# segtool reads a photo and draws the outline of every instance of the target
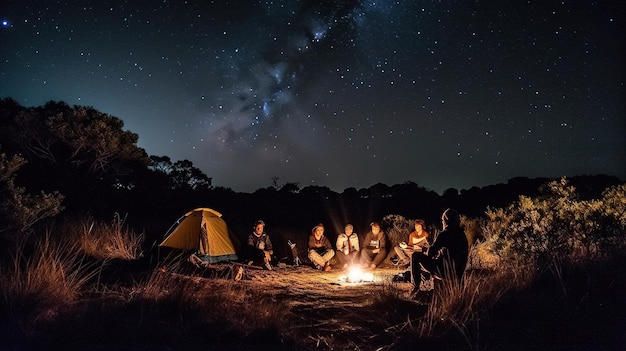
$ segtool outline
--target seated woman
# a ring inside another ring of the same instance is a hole
[[[324,236],[324,226],[320,223],[313,228],[308,243],[308,257],[318,270],[330,271],[332,269],[329,262],[335,256],[335,252],[332,248],[331,244],[327,237]]]
[[[425,229],[425,221],[421,219],[416,219],[414,225],[414,230],[409,234],[407,242],[400,243],[399,246],[394,247],[394,248],[399,260],[398,264],[407,267],[410,265],[412,252],[425,252],[429,244],[427,240],[430,234]]]

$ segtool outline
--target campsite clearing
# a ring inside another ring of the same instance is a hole
[[[320,271],[308,266],[288,266],[284,268],[275,267],[272,272],[243,264],[244,273],[241,281],[234,281],[223,274],[228,279],[201,278],[204,282],[213,286],[243,286],[257,296],[264,296],[266,301],[273,301],[287,310],[286,323],[288,330],[281,331],[284,335],[300,341],[316,349],[352,349],[358,345],[361,350],[375,349],[395,343],[396,332],[404,328],[408,318],[423,315],[426,307],[406,299],[414,286],[410,283],[392,281],[394,276],[403,271],[397,268],[378,268],[370,272],[374,280],[356,283],[345,282],[345,278],[348,272],[344,270]],[[392,289],[399,298],[391,305],[386,305],[384,299],[389,296]],[[222,272],[236,266],[231,263],[222,265],[213,265],[214,269]],[[187,279],[199,279],[196,277],[187,275]]]

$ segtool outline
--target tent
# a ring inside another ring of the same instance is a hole
[[[215,263],[221,261],[229,261],[238,259],[235,248],[237,241],[228,228],[225,221],[221,218],[222,214],[210,208],[196,208],[182,216],[167,232],[164,240],[158,245],[185,250],[197,250],[196,254],[202,259],[210,263]]]

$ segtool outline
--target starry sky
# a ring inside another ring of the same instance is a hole
[[[624,26],[626,7],[622,1],[470,1],[370,0],[182,1],[93,1],[3,0],[0,6],[0,97],[11,97],[24,106],[40,106],[51,100],[95,108],[124,120],[125,128],[139,135],[139,145],[150,155],[169,156],[173,161],[187,159],[211,177],[214,185],[245,192],[288,182],[329,187],[338,193],[349,187],[364,188],[379,183],[393,185],[409,181],[438,192],[502,183],[513,177],[552,177],[605,174],[626,178],[626,122],[624,98]]]

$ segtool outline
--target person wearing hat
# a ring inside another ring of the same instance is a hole
[[[308,257],[318,270],[331,271],[330,261],[335,255],[335,251],[333,250],[330,242],[324,234],[324,227],[321,223],[312,228],[308,243]]]
[[[371,269],[375,269],[386,258],[387,252],[386,247],[387,243],[387,239],[386,235],[377,221],[370,224],[371,230],[366,235],[361,247],[361,265],[366,268]]]
[[[358,235],[353,232],[353,224],[346,224],[344,229],[344,233],[339,234],[337,238],[336,245],[336,257],[339,262],[340,266],[344,269],[353,264],[358,262],[360,251]]]

